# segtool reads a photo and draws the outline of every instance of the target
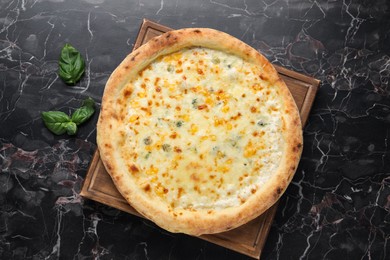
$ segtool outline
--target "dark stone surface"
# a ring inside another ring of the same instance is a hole
[[[390,255],[390,147],[390,88],[390,1],[307,1],[303,0],[227,1],[168,1],[47,0],[37,1],[0,1],[0,259],[246,259],[247,257],[196,238],[165,232],[149,222],[83,198],[78,195],[95,147],[97,113],[80,128],[76,137],[54,136],[44,126],[40,118],[41,111],[60,110],[70,114],[88,95],[96,100],[99,109],[104,86],[111,72],[130,51],[143,18],[151,19],[173,28],[192,27],[210,27],[224,31],[241,39],[261,52],[273,63],[319,79],[322,84],[304,132],[304,151],[300,165],[291,184],[281,200],[276,217],[262,255],[262,259],[388,259]],[[80,50],[86,61],[85,77],[75,86],[66,86],[58,76],[57,62],[61,48],[67,41]]]

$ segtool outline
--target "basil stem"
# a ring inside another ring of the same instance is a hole
[[[66,84],[73,85],[81,78],[84,73],[85,69],[85,64],[84,60],[78,50],[74,48],[74,47],[67,43],[62,49],[59,61],[59,76]]]

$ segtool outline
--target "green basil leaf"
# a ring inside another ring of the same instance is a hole
[[[83,102],[83,106],[76,110],[72,115],[71,120],[78,125],[86,121],[93,115],[95,111],[94,106],[95,102],[90,98],[88,98]]]
[[[67,43],[62,49],[59,61],[59,75],[66,84],[73,85],[81,78],[85,71],[85,64],[84,60],[79,52],[74,47]]]
[[[69,116],[63,112],[59,111],[49,111],[47,112],[42,112],[41,115],[45,125],[49,130],[55,134],[60,135],[66,132],[67,130],[66,128],[66,124],[71,120]]]
[[[89,97],[83,101],[83,106],[79,108],[73,113],[71,117],[63,112],[59,111],[54,111],[42,112],[41,116],[47,128],[52,132],[58,135],[64,134],[65,132],[69,135],[75,135],[77,131],[77,126],[87,120],[94,114],[95,110],[95,104],[94,100]]]
[[[75,135],[77,131],[77,127],[76,123],[72,122],[70,122],[66,123],[66,126],[65,126],[67,134],[70,135]]]
[[[84,100],[82,105],[84,106],[88,106],[93,107],[95,106],[95,102],[92,98],[88,97],[88,98]]]

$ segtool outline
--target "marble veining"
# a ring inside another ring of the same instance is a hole
[[[41,111],[58,110],[70,113],[78,107],[83,99],[89,96],[95,100],[99,109],[105,83],[112,71],[131,50],[142,19],[147,18],[174,28],[191,27],[210,27],[230,33],[257,49],[273,63],[319,79],[322,83],[304,132],[304,150],[299,168],[290,186],[282,198],[261,259],[390,259],[390,149],[390,88],[390,2],[385,0],[370,1],[360,0],[264,0],[260,1],[242,0],[227,1],[223,0],[195,1],[186,0],[134,1],[77,0],[73,1],[53,0],[0,0],[0,259],[249,259],[244,256],[196,238],[164,231],[149,222],[95,202],[83,199],[79,193],[95,148],[97,113],[86,124],[81,126],[76,137],[55,136],[44,127],[40,117]],[[67,42],[78,48],[86,60],[86,74],[76,86],[66,86],[58,76],[58,59],[61,48]]]

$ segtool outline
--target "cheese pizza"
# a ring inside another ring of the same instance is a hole
[[[203,28],[192,28],[171,31],[153,39],[126,57],[110,77],[105,87],[97,130],[97,141],[101,159],[123,197],[141,214],[168,231],[197,235],[223,232],[239,226],[257,217],[275,203],[286,189],[296,170],[302,150],[302,129],[298,110],[290,93],[272,65],[260,53],[234,37],[219,31]]]

